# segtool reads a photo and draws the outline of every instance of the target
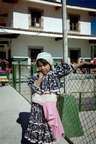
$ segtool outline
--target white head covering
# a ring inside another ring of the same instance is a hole
[[[53,59],[51,54],[47,52],[42,52],[38,54],[36,60],[37,61],[39,59],[43,59],[46,60],[53,68]]]

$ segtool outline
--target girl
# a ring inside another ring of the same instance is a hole
[[[51,54],[46,52],[42,52],[38,54],[36,61],[37,66],[38,70],[38,73],[33,76],[32,77],[29,82],[28,85],[31,87],[32,91],[32,97],[31,114],[29,120],[28,128],[27,129],[25,133],[25,138],[32,144],[52,144],[58,141],[60,142],[60,141],[64,136],[64,130],[58,113],[56,105],[57,101],[57,94],[60,90],[60,79],[61,77],[69,74],[73,69],[70,65],[63,63],[61,65],[57,65],[55,69],[53,66],[53,60]],[[81,64],[76,67],[78,67],[84,64]]]

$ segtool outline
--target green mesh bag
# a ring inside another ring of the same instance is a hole
[[[58,106],[59,113],[61,118],[65,133],[66,136],[71,137],[76,137],[81,136],[83,135],[83,131],[80,120],[79,115],[79,111],[78,106],[74,97],[75,96],[64,95],[66,96],[62,95],[58,97],[57,108]]]

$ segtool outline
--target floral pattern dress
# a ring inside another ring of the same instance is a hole
[[[31,113],[30,115],[28,127],[25,133],[25,138],[32,144],[46,144],[51,143],[56,140],[55,139],[53,134],[44,115],[43,106],[38,103],[36,103],[32,102],[31,107]],[[57,65],[55,69],[54,67],[54,70],[49,71],[47,75],[45,76],[44,76],[43,80],[40,85],[40,87],[37,87],[34,83],[34,81],[38,79],[38,74],[36,74],[29,80],[28,84],[32,90],[32,94],[37,93],[41,95],[45,93],[43,92],[49,91],[51,93],[58,93],[60,90],[61,85],[60,80],[60,78],[64,76],[69,74],[74,69],[71,66],[65,63],[63,64]]]

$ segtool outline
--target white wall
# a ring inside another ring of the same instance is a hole
[[[18,38],[12,41],[12,56],[28,56],[28,47],[37,48],[44,48],[44,51],[48,51],[48,52],[52,53],[53,57],[62,57],[63,55],[62,44],[62,40],[57,41],[56,42],[54,38],[41,37],[29,36],[19,36]],[[69,41],[68,39],[69,47],[69,48],[74,49],[79,49],[77,48],[81,49],[81,53],[82,57],[86,57],[90,56],[90,49],[89,42],[86,40],[78,40],[70,39]]]
[[[80,34],[84,34],[89,35],[91,34],[91,22],[88,22],[80,21]]]
[[[13,12],[13,27],[15,28],[28,29],[29,25],[28,27],[28,19],[29,15],[27,14],[26,14],[19,12]]]
[[[62,30],[62,20],[59,18],[49,17],[45,17],[43,18],[44,20],[43,24],[44,22],[44,31],[53,32],[60,32],[61,34]]]
[[[18,38],[12,41],[12,56],[28,56],[28,47],[39,48],[41,47],[44,48],[45,51],[47,51],[51,52],[53,56],[58,56],[62,54],[61,50],[60,52],[61,46],[62,48],[61,42],[57,42],[53,39],[55,38],[40,37],[42,38],[33,36],[32,37],[30,36],[19,36]]]
[[[22,4],[19,3],[19,5],[16,5],[13,10],[13,26],[14,28],[29,29],[30,18],[29,17],[30,14],[28,12],[28,8],[32,8],[30,7],[40,9],[44,11],[42,17],[43,29],[44,31],[57,32],[62,32],[62,26],[61,11],[60,9],[56,9],[55,7],[52,7],[45,5],[46,6],[42,5],[39,4],[37,6],[36,4],[31,2],[32,3],[26,3],[28,2],[24,3],[23,2],[23,7]]]
[[[58,17],[57,18],[53,16],[43,16],[43,30],[49,32],[60,32],[61,34],[62,30],[62,19]],[[29,14],[25,14],[20,12],[14,12],[13,15],[13,26],[14,28],[29,29]],[[91,22],[84,21],[80,21],[79,23],[80,29],[80,34],[89,35],[91,34]],[[67,26],[69,30],[69,19],[67,22],[68,25]]]
[[[84,57],[90,57],[90,46],[88,40],[79,40],[75,39],[77,40],[73,39],[70,39],[68,40],[69,44],[69,49],[81,49],[81,56]]]

